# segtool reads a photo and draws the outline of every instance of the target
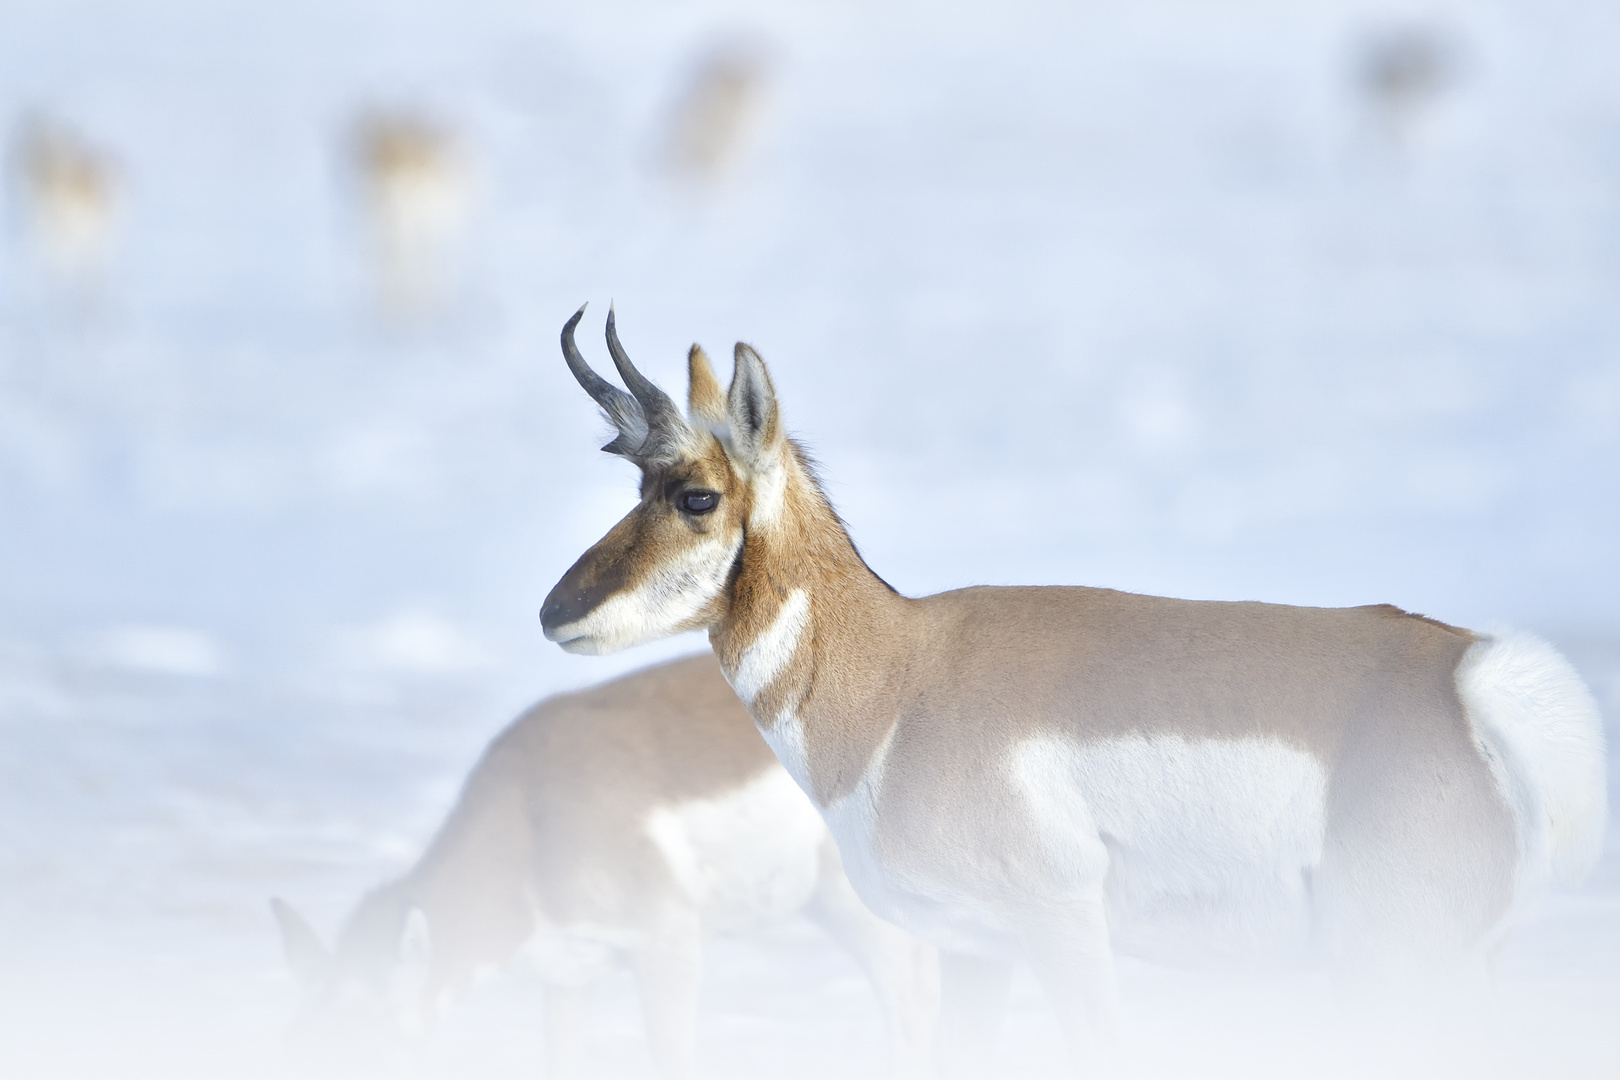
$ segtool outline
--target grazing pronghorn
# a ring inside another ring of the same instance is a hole
[[[825,816],[855,889],[874,911],[943,948],[941,1033],[947,1067],[971,1060],[987,1045],[1012,958],[1027,958],[1045,988],[1077,1059],[1112,1028],[1115,950],[1175,956],[1187,941],[1250,952],[1284,938],[1308,938],[1354,970],[1374,974],[1472,959],[1517,906],[1552,883],[1579,878],[1599,856],[1606,805],[1603,738],[1593,698],[1553,648],[1525,635],[1485,636],[1386,606],[1332,609],[1166,599],[1086,587],[971,588],[914,599],[899,595],[865,565],[785,427],[766,366],[750,346],[737,344],[730,391],[722,390],[701,348],[691,348],[688,416],[630,363],[608,315],[607,346],[630,394],[591,372],[572,341],[580,310],[561,335],[567,365],[619,431],[605,448],[642,469],[640,503],[563,576],[541,611],[546,636],[573,653],[602,653],[705,626],[724,671],[783,764]]]
[[[397,315],[422,313],[439,302],[449,284],[455,248],[461,236],[469,200],[469,178],[464,157],[454,137],[445,127],[413,112],[376,112],[363,117],[356,130],[355,153],[366,211],[372,230],[380,295],[386,307]]]
[[[16,146],[17,166],[26,199],[27,220],[45,270],[58,286],[85,299],[94,295],[101,283],[110,249],[117,208],[115,170],[109,155],[67,126],[36,117],[23,124]]]
[[[273,901],[289,962],[309,994],[298,1026],[312,1036],[334,1026],[353,1037],[356,1020],[382,1021],[385,1034],[420,1035],[478,973],[522,953],[547,983],[544,1026],[548,1076],[572,1076],[581,1065],[585,989],[626,956],[638,981],[652,1050],[662,1075],[681,1079],[695,1075],[694,1031],[704,935],[742,932],[806,909],[852,952],[873,982],[886,1016],[895,1073],[915,1077],[924,1064],[935,1005],[932,951],[868,912],[852,892],[823,823],[760,739],[711,655],[701,655],[641,671],[595,688],[549,699],[524,714],[494,741],[464,785],[460,799],[422,859],[404,876],[371,892],[348,919],[331,953],[291,907]]]

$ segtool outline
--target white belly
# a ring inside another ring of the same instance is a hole
[[[1208,740],[1133,737],[1086,744],[1043,736],[1016,745],[1008,763],[1007,780],[1028,808],[1028,832],[993,840],[997,845],[1038,848],[1045,873],[1030,888],[1059,894],[1104,889],[1113,941],[1123,952],[1182,962],[1197,962],[1215,955],[1253,957],[1295,953],[1305,944],[1310,920],[1307,874],[1322,859],[1327,778],[1315,756],[1274,739]],[[983,901],[974,882],[888,865],[874,845],[878,799],[888,759],[885,743],[852,793],[822,810],[849,879],[871,910],[941,948],[990,953],[1012,951],[1016,911]],[[806,772],[798,719],[786,712],[766,735],[787,767],[797,774]]]
[[[1309,926],[1308,871],[1322,860],[1327,777],[1315,756],[1273,739],[1203,740],[1135,736],[1085,745],[1044,737],[1020,743],[1012,756],[1010,773],[1023,793],[1043,847],[1061,875],[1079,885],[1102,875],[1112,935],[1120,951],[1190,962],[1213,953],[1249,955],[1291,952],[1303,945]]]

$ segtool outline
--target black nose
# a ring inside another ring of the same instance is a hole
[[[544,630],[550,632],[560,627],[576,621],[585,613],[580,605],[559,597],[558,590],[554,590],[540,611],[540,619]]]
[[[565,616],[561,604],[548,604],[542,607],[539,615],[543,629],[550,630],[569,621]]]
[[[582,619],[598,606],[611,590],[605,582],[581,587],[574,579],[574,575],[570,574],[560,581],[547,597],[541,609],[540,616],[543,628],[547,633]]]

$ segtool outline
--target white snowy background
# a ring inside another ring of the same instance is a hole
[[[947,3],[414,2],[0,1],[0,130],[55,116],[106,150],[117,190],[110,263],[94,297],[63,297],[38,264],[19,176],[7,173],[0,245],[0,1072],[15,1077],[280,1075],[278,1036],[297,1005],[265,901],[288,896],[328,933],[363,889],[410,864],[485,742],[530,700],[704,645],[697,637],[606,659],[568,657],[542,640],[535,612],[554,581],[632,502],[631,468],[600,453],[602,423],[559,361],[556,331],[582,300],[593,302],[580,340],[594,361],[610,298],[637,363],[676,392],[693,339],[720,359],[745,338],[771,363],[788,422],[822,462],[832,495],[873,568],[908,594],[977,583],[1080,583],[1181,596],[1331,605],[1388,602],[1462,624],[1517,623],[1551,638],[1583,668],[1612,720],[1620,706],[1620,8],[1603,0],[1139,0]],[[717,1075],[877,1075],[882,1036],[855,966],[805,925],[714,948],[702,1046]],[[1503,958],[1507,1055],[1470,1074],[1613,1076],[1620,1067],[1620,851],[1522,933]],[[378,316],[347,137],[362,109],[415,108],[453,131],[470,170],[469,218],[443,309],[405,324]],[[1125,994],[1143,1069],[1218,1076],[1245,1018],[1283,1005],[1275,990],[1127,964]],[[732,168],[710,183],[671,179],[658,152],[695,64],[724,46],[760,57],[764,94]],[[538,988],[516,977],[491,981],[447,1025],[424,1068],[432,1075],[538,1075]],[[1397,117],[1367,87],[1367,51],[1394,33],[1440,43],[1437,83]],[[595,1052],[623,1076],[651,1075],[627,979],[605,992]],[[1056,1036],[1026,982],[1006,1039],[1019,1070],[1056,1076]],[[1294,1075],[1355,1073],[1302,1032],[1275,1053]]]

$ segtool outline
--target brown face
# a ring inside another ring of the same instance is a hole
[[[735,368],[730,390],[722,390],[703,351],[694,345],[689,353],[688,414],[683,416],[672,400],[635,369],[618,338],[611,310],[605,327],[608,348],[629,392],[616,388],[591,370],[574,343],[573,333],[585,310],[581,308],[564,327],[560,343],[571,373],[619,430],[617,437],[602,449],[634,460],[643,471],[640,504],[577,561],[547,597],[540,616],[547,638],[571,652],[601,654],[715,623],[726,615],[748,528],[759,525],[755,502],[779,503],[785,442],[768,373],[755,351],[740,342],[734,351]]]
[[[706,627],[725,614],[730,586],[744,541],[748,494],[715,435],[704,433],[691,438],[692,448],[672,464],[643,467],[640,503],[574,564],[547,597],[540,616],[546,637],[572,653],[604,654],[684,631]]]

